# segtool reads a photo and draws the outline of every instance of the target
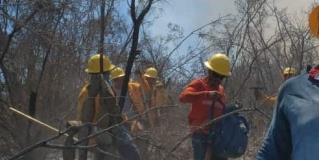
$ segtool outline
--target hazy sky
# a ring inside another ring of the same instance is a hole
[[[152,29],[155,34],[165,34],[167,31],[167,25],[170,21],[183,27],[185,34],[189,33],[196,28],[213,20],[222,15],[230,14],[235,12],[234,0],[167,0],[168,2],[160,6],[163,10],[160,15]],[[318,2],[319,0],[275,0],[274,2],[277,4],[278,8],[286,8],[292,16],[297,15],[302,18],[307,16],[306,12],[313,2]]]

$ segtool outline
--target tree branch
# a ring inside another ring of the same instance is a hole
[[[177,105],[167,105],[167,106],[152,108],[146,110],[142,113],[135,115],[128,119],[119,123],[115,124],[111,126],[101,130],[86,137],[82,139],[81,139],[75,143],[75,145],[79,144],[85,141],[95,137],[104,133],[112,129],[120,126],[128,122],[129,121],[137,119],[141,117],[147,113],[151,111],[159,109],[168,108],[177,107]]]
[[[15,24],[12,32],[8,35],[8,39],[6,43],[5,42],[5,46],[0,58],[0,63],[3,63],[3,60],[8,51],[10,44],[15,34],[23,28],[42,8],[37,8],[33,10],[30,15],[25,18],[21,24],[20,22],[15,20],[15,19],[10,17],[8,14],[3,14],[5,15],[9,18],[13,20],[14,20]]]
[[[131,18],[133,22],[133,24],[135,24],[137,20],[136,15],[135,4],[135,0],[132,0],[130,5],[130,9],[131,13],[130,11],[131,15]]]

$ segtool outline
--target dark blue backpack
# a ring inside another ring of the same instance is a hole
[[[212,148],[213,153],[219,156],[219,157],[228,158],[236,158],[241,156],[245,153],[247,146],[248,142],[248,138],[249,126],[247,120],[242,116],[238,113],[237,113],[230,115],[214,123],[212,128],[211,129],[209,134],[211,142]],[[233,105],[234,106],[227,106],[224,112],[224,113],[228,113],[232,111],[236,110],[237,107]]]

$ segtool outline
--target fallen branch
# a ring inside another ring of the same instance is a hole
[[[110,156],[117,159],[120,159],[120,156],[107,152],[98,147],[97,146],[97,151],[105,155]]]
[[[59,138],[63,135],[67,135],[65,134],[74,128],[73,126],[72,126],[61,132],[59,131],[57,135],[54,136],[38,142],[28,147],[27,147],[18,153],[8,159],[9,160],[14,160],[19,158],[25,154],[39,147],[46,147],[59,149],[64,147],[65,148],[75,148],[82,149],[89,148],[93,148],[93,146],[75,146],[84,141],[95,137],[106,132],[127,122],[138,118],[144,115],[153,110],[161,109],[166,108],[177,107],[177,105],[169,105],[167,106],[159,107],[148,109],[144,112],[140,114],[134,116],[125,121],[123,121],[119,123],[102,130],[96,133],[90,135],[76,142],[75,142],[74,146],[67,146],[48,144],[48,142]],[[85,123],[80,126],[77,127],[80,128],[85,127],[89,125],[93,126],[97,125],[94,123]],[[103,152],[103,154],[105,153],[107,152]]]
[[[54,144],[47,143],[43,144],[43,147],[51,148],[56,149],[78,149],[83,150],[95,148],[97,145],[97,144],[86,146],[68,145],[70,146],[66,145],[55,144]]]
[[[151,108],[144,111],[143,113],[135,115],[130,118],[126,120],[111,126],[101,130],[82,139],[81,139],[74,144],[75,145],[82,143],[84,141],[91,139],[108,131],[116,127],[118,127],[128,122],[129,121],[134,120],[141,117],[149,112],[154,110],[166,108],[177,107],[177,105],[167,105],[167,106]]]
[[[72,128],[69,128],[63,132],[59,132],[58,134],[54,136],[38,142],[37,143],[30,146],[24,149],[15,155],[9,158],[8,160],[14,160],[19,158],[25,154],[29,152],[30,152],[36,148],[46,145],[47,142],[57,139],[61,136],[65,134],[67,133],[65,132],[67,132]]]

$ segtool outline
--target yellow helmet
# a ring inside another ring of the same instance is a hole
[[[117,67],[111,71],[110,74],[110,80],[111,80],[125,76],[125,73],[123,69],[119,67]]]
[[[85,68],[85,72],[90,73],[100,73],[100,54],[96,54],[92,56],[91,56],[89,60],[88,59],[88,64],[86,70]],[[103,55],[103,72],[112,70],[115,66],[112,64],[108,57]]]
[[[220,53],[217,53],[213,55],[207,60],[209,61],[204,62],[205,66],[209,69],[221,75],[225,76],[229,76],[231,75],[230,68],[230,61],[228,57],[224,54]]]
[[[283,72],[283,75],[295,75],[296,73],[296,69],[292,67],[286,67]]]
[[[146,70],[144,74],[145,77],[156,78],[157,78],[158,73],[156,69],[153,67],[151,67],[147,69]]]

